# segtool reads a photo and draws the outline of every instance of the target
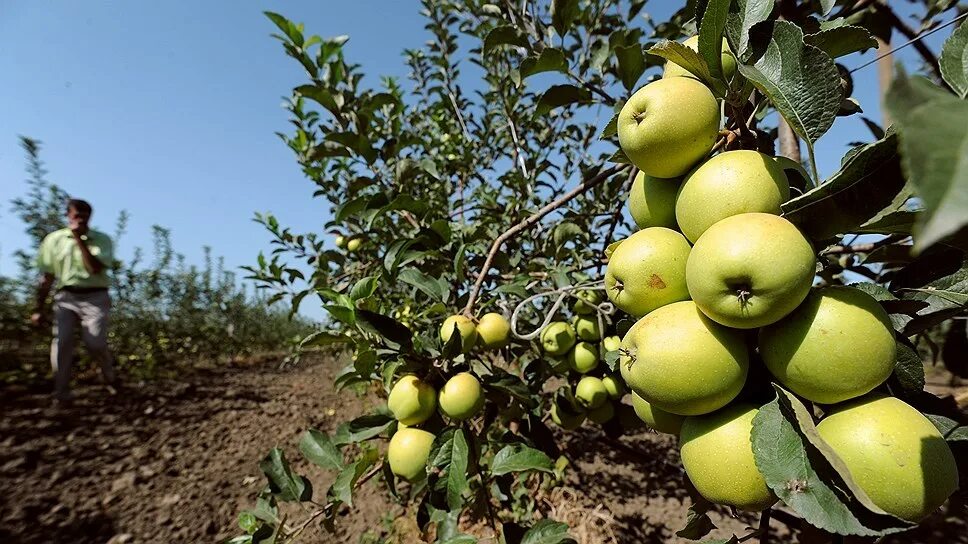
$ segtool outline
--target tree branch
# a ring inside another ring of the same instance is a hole
[[[485,279],[495,257],[501,246],[507,241],[519,233],[531,227],[551,212],[567,203],[580,194],[602,183],[616,173],[627,168],[623,166],[614,166],[604,170],[590,179],[584,181],[570,191],[545,206],[533,214],[513,226],[495,239],[492,244],[481,270],[480,274],[470,292],[463,314],[470,317]]]
[[[305,529],[314,521],[320,517],[327,514],[332,510],[334,503],[330,502],[325,507],[315,511],[308,518],[285,537],[290,542],[294,542]],[[353,487],[354,491],[378,473],[383,469],[383,464],[381,463],[375,466],[368,472],[359,478]]]

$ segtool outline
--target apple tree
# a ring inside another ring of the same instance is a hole
[[[679,436],[683,465],[696,499],[680,536],[702,540],[711,525],[704,512],[715,504],[762,513],[760,527],[729,542],[768,538],[768,523],[782,501],[784,521],[831,534],[875,538],[909,529],[947,500],[959,483],[953,450],[964,453],[968,427],[956,399],[926,394],[921,352],[930,351],[955,374],[964,375],[968,161],[968,33],[951,2],[924,2],[922,26],[954,28],[938,59],[921,44],[926,78],[899,67],[884,100],[893,125],[885,129],[865,117],[872,141],[853,143],[830,178],[819,180],[815,143],[839,120],[863,113],[852,95],[853,75],[838,59],[889,43],[891,32],[917,36],[885,2],[711,0],[690,2],[661,24],[644,13],[645,1],[571,0],[523,2],[423,1],[429,42],[404,52],[409,77],[372,84],[349,58],[347,37],[319,38],[278,14],[267,13],[287,54],[307,72],[286,103],[292,128],[281,136],[332,217],[323,232],[295,233],[272,214],[258,214],[274,245],[248,272],[276,299],[292,304],[321,303],[332,319],[302,346],[334,346],[348,355],[334,385],[387,396],[387,407],[344,423],[332,434],[310,429],[300,440],[301,455],[337,475],[325,493],[291,468],[283,451],[275,448],[259,464],[269,480],[254,508],[241,514],[242,542],[291,542],[312,525],[333,528],[339,510],[352,506],[355,488],[376,477],[396,499],[411,503],[420,528],[439,542],[476,542],[465,530],[467,519],[484,520],[503,542],[569,542],[568,526],[546,518],[532,499],[536,491],[560,481],[557,436],[581,425],[600,425],[610,437],[643,425]],[[916,460],[886,485],[871,484],[862,453],[876,450],[860,436],[903,428],[888,455],[910,455]],[[892,489],[923,503],[892,503]],[[295,514],[282,503],[302,503],[307,508]]]

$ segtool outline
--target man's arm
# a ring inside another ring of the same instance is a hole
[[[96,257],[91,253],[86,243],[78,232],[74,230],[72,230],[73,237],[80,250],[83,264],[88,273],[93,275],[98,274],[105,269],[105,265]]]
[[[50,290],[55,278],[53,274],[47,273],[43,273],[39,279],[35,310],[30,319],[34,325],[39,326],[43,321],[43,313]]]

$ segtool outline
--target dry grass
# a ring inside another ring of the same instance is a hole
[[[589,505],[583,503],[583,495],[569,487],[556,487],[547,496],[540,499],[548,506],[547,517],[568,525],[570,534],[580,544],[617,544],[618,540],[614,532],[615,520],[610,511],[603,504]]]

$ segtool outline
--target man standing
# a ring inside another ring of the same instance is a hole
[[[113,393],[118,383],[107,341],[108,316],[111,304],[108,288],[110,283],[108,271],[113,264],[113,245],[107,234],[88,228],[93,208],[84,200],[70,199],[67,205],[68,227],[49,234],[42,242],[37,257],[37,265],[42,274],[39,283],[36,311],[30,317],[35,326],[43,322],[43,313],[49,291],[56,279],[57,287],[53,302],[54,324],[54,338],[51,345],[51,363],[53,367],[55,402],[68,405],[71,399],[70,386],[72,371],[75,332],[80,328],[82,339],[90,354],[99,361],[104,378]]]

